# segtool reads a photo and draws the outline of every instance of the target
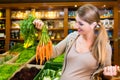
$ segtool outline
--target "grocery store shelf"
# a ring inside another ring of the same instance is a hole
[[[20,28],[11,28],[11,30],[20,30]]]
[[[0,51],[4,51],[6,49],[0,49]]]
[[[11,39],[9,40],[18,41],[23,41],[23,39]]]
[[[5,38],[0,38],[0,40],[5,40]]]
[[[4,30],[6,29],[0,28],[1,31]]]
[[[4,18],[0,18],[0,20],[7,19],[3,17]]]

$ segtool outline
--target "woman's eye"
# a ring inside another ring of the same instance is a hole
[[[85,25],[84,24],[78,21],[75,22],[81,26]]]
[[[83,26],[83,24],[81,23],[78,24],[81,26]]]

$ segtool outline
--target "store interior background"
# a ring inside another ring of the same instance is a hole
[[[11,21],[9,14],[10,16],[10,9],[19,8],[17,9],[28,8],[32,8],[30,9],[35,8],[33,9],[37,8],[42,9],[57,8],[61,8],[74,7],[74,5],[78,5],[79,6],[83,4],[90,3],[100,7],[100,6],[104,6],[104,5],[108,6],[113,7],[114,11],[114,20],[115,22],[114,27],[115,25],[114,36],[113,34],[114,38],[114,45],[113,45],[115,49],[114,50],[113,58],[114,60],[114,64],[120,65],[120,37],[119,39],[120,35],[120,0],[0,0],[0,9],[6,9],[7,13],[6,14],[6,27],[10,28],[5,30],[6,32],[5,47],[5,51],[8,51],[9,49],[8,43],[10,43],[10,29],[11,23],[10,19]],[[64,28],[65,30],[64,29],[65,33],[64,33],[65,37],[67,34],[65,34],[69,32],[66,31],[68,29]],[[64,25],[68,26],[69,25],[64,23]],[[65,23],[67,19],[65,19],[64,21]],[[63,10],[66,12],[66,9]]]

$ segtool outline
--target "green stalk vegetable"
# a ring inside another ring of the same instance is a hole
[[[27,48],[33,45],[34,45],[34,43],[37,37],[36,35],[37,31],[35,27],[34,26],[33,22],[35,19],[36,18],[31,15],[29,15],[28,18],[25,19],[20,22],[20,31],[24,39],[24,48]]]

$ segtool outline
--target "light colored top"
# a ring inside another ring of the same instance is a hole
[[[65,57],[62,71],[63,71],[62,75],[60,80],[90,80],[90,77],[92,73],[96,70],[98,66],[97,62],[92,55],[91,52],[87,52],[82,54],[78,53],[75,48],[75,43],[76,39],[78,36],[79,35],[78,32],[74,32],[70,34],[66,37],[66,38],[55,46],[54,46],[53,50],[54,48],[53,53],[53,57],[55,57],[65,52]],[[110,44],[105,45],[107,46],[106,48],[108,52],[106,59],[105,65],[104,66],[112,65],[111,64],[111,60],[112,50]]]
[[[74,43],[67,56],[66,67],[64,72],[62,76],[61,75],[61,80],[90,80],[91,73],[93,73],[93,70],[94,72],[97,67],[97,63],[96,60],[91,53],[91,52],[80,53],[76,51],[75,44],[76,43]]]

